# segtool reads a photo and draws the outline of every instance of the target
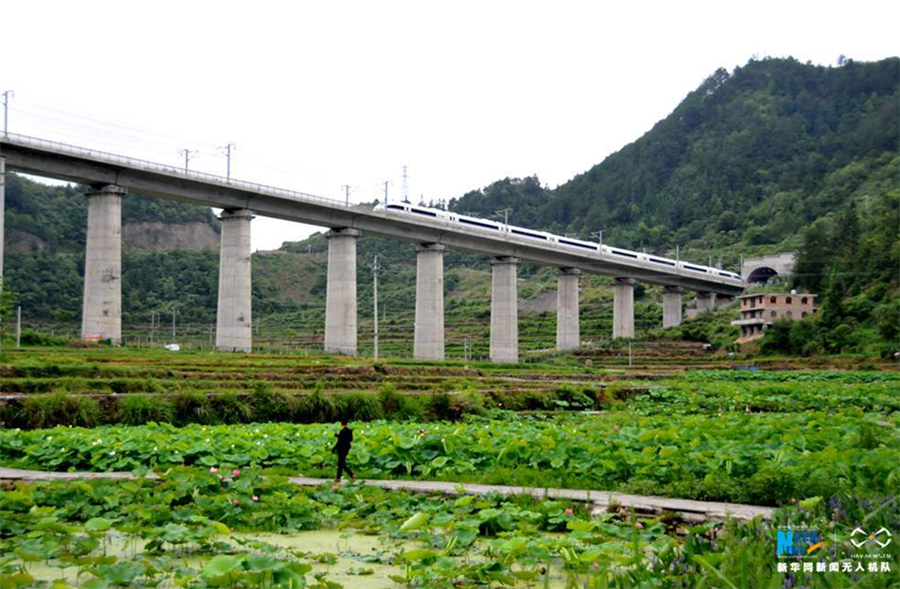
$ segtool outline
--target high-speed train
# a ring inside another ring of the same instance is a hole
[[[551,243],[570,248],[596,252],[606,255],[639,260],[657,265],[683,269],[687,271],[741,280],[740,275],[720,269],[667,258],[650,254],[612,247],[574,238],[565,237],[485,219],[463,215],[454,212],[400,202],[399,203],[377,204],[374,210],[419,216],[424,218],[439,219],[452,223],[489,231],[502,232],[525,239]]]

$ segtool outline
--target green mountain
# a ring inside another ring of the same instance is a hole
[[[559,232],[573,232],[587,239],[592,231],[604,230],[604,238],[621,246],[665,250],[678,246],[709,252],[736,245],[754,252],[754,246],[796,245],[796,233],[819,218],[836,210],[873,174],[890,175],[898,149],[900,89],[900,59],[892,58],[872,63],[847,62],[841,67],[814,66],[791,59],[754,60],[730,73],[718,69],[650,131],[589,170],[553,190],[542,189],[537,178],[506,179],[450,202],[451,209],[489,215],[502,207],[513,207],[513,223]]]
[[[488,216],[504,206],[514,209],[511,223],[589,238],[591,231],[604,230],[604,242],[663,253],[680,246],[682,258],[704,261],[712,254],[734,269],[740,256],[779,251],[799,251],[796,286],[822,293],[822,316],[777,330],[780,340],[766,345],[774,352],[804,353],[893,350],[897,345],[900,317],[898,300],[900,168],[897,130],[900,125],[900,58],[870,63],[846,62],[840,67],[819,67],[789,59],[754,60],[732,72],[717,70],[650,131],[583,174],[554,189],[543,188],[537,178],[505,179],[449,202],[454,210]],[[151,312],[161,312],[167,326],[176,313],[179,339],[206,342],[215,317],[218,256],[215,250],[216,220],[208,209],[129,195],[124,202],[123,303],[125,338],[146,337]],[[31,322],[78,333],[86,206],[78,187],[49,187],[10,175],[7,210],[7,284]],[[257,341],[319,346],[322,340],[327,243],[319,233],[274,252],[253,255],[253,307],[259,322]],[[410,353],[414,318],[415,255],[413,246],[367,236],[359,240],[359,294],[360,340],[364,350],[372,329],[372,274],[369,264],[376,254],[387,269],[379,276],[382,347],[389,353]],[[459,355],[466,344],[478,355],[487,354],[490,268],[485,257],[448,251],[446,257],[448,353]],[[521,343],[523,350],[552,347],[555,337],[553,269],[520,265]],[[603,341],[612,330],[609,279],[585,276],[582,288],[582,339]],[[735,336],[726,311],[719,320],[695,322],[665,335],[724,344]],[[636,322],[639,334],[648,335],[660,324],[659,291],[642,285],[637,289]],[[178,241],[184,227],[211,231],[213,237],[200,244]],[[172,240],[188,248],[160,252],[160,244]],[[145,238],[152,232],[163,232],[159,240]]]

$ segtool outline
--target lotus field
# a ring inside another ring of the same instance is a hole
[[[514,411],[513,384],[501,399],[495,389],[530,376],[490,374],[491,390],[480,389],[477,376],[460,385],[471,409],[450,420],[428,410],[433,395],[459,394],[436,378],[429,382],[435,391],[416,391],[422,412],[401,418],[350,421],[355,437],[349,461],[358,478],[454,482],[458,488],[453,496],[385,489],[350,481],[299,487],[288,476],[333,478],[335,458],[331,451],[338,424],[214,418],[178,425],[152,421],[139,425],[0,429],[0,467],[89,474],[44,481],[3,483],[0,500],[0,589],[27,587],[361,587],[859,587],[900,587],[899,542],[873,542],[900,531],[900,381],[896,372],[874,370],[783,372],[710,370],[671,374],[614,374],[562,366],[538,367],[549,391],[565,386],[585,393],[587,404],[557,393],[552,410]],[[542,497],[467,494],[467,486],[479,483],[581,489],[778,507],[771,520],[687,521],[669,512],[651,515],[615,505],[599,513],[588,503]],[[793,554],[787,532],[823,540],[806,555]],[[325,395],[372,394],[365,386],[335,391],[323,386]],[[106,479],[100,473],[129,472],[132,478]]]

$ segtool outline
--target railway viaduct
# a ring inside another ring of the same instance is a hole
[[[713,309],[717,295],[733,296],[742,292],[744,281],[719,274],[701,274],[678,267],[660,266],[643,260],[572,248],[433,218],[396,214],[311,195],[222,177],[25,136],[10,134],[0,137],[0,164],[11,170],[76,182],[91,187],[87,194],[89,204],[83,305],[82,338],[101,337],[119,344],[121,337],[121,197],[128,191],[223,209],[219,272],[216,347],[221,350],[249,351],[252,347],[250,242],[252,218],[257,214],[329,228],[324,350],[349,355],[357,353],[356,241],[361,232],[414,243],[418,251],[414,355],[418,359],[439,360],[444,358],[443,253],[446,247],[489,255],[492,260],[492,294],[490,328],[490,358],[497,363],[518,361],[517,265],[520,260],[558,267],[557,349],[576,349],[580,342],[579,317],[579,277],[586,272],[615,278],[613,337],[634,337],[634,286],[637,281],[663,286],[663,327],[678,326],[682,319],[682,295],[685,290],[696,291],[699,310]]]

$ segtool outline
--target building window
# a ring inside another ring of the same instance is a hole
[[[808,304],[808,298],[806,297],[802,297],[801,300],[801,304],[805,305]]]
[[[773,310],[772,310],[770,314],[772,318],[777,317],[777,311]]]
[[[804,310],[801,314],[801,317],[804,318],[808,316],[808,313],[805,311]]]
[[[774,304],[777,303],[777,297],[775,296],[771,296],[770,299],[770,303]]]
[[[788,317],[792,317],[792,311],[788,310],[786,313],[787,318]]]
[[[788,296],[787,298],[786,296],[786,304],[791,304],[792,302],[792,297]]]

